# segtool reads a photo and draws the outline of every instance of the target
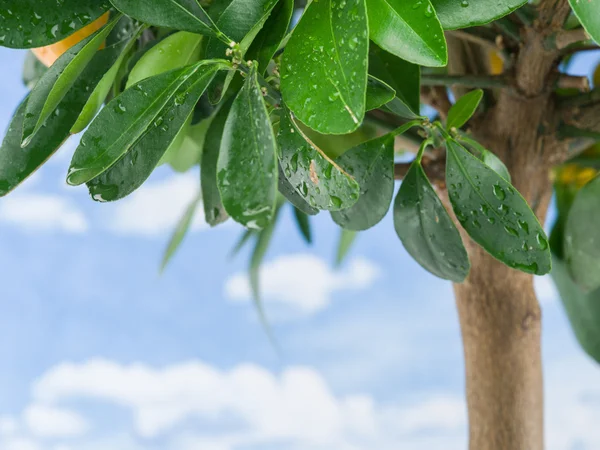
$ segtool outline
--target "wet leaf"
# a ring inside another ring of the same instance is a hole
[[[473,139],[465,135],[459,136],[459,141],[470,149],[475,152],[476,156],[485,164],[491,168],[503,178],[509,182],[511,182],[511,176],[506,166],[497,156]]]
[[[416,160],[411,166],[402,183],[394,204],[394,222],[395,230],[409,254],[424,268],[438,277],[459,283],[463,281],[469,272],[470,262],[459,232],[428,179],[420,163]]]
[[[373,76],[389,85],[396,93],[396,97],[386,105],[391,111],[400,116],[410,119],[419,117],[420,103],[420,70],[419,66],[403,60],[385,51],[371,42],[369,52],[369,71]]]
[[[257,77],[256,65],[253,66],[242,88],[233,103],[224,127],[217,167],[218,186],[225,209],[232,218],[248,228],[264,229],[273,219],[277,194],[277,167],[276,162],[277,148],[269,116]]]
[[[476,89],[462,96],[449,110],[446,126],[447,129],[460,128],[473,116],[483,97],[483,90],[479,89]]]
[[[281,71],[281,86],[283,98],[296,117],[311,128],[325,134],[344,134],[355,130],[363,120],[365,109],[365,97],[367,82],[368,28],[364,0],[320,0],[310,3],[287,44],[283,56]]]
[[[62,0],[59,7],[54,1],[26,0],[3,0],[0,9],[0,46],[15,48],[34,48],[41,47],[61,41],[73,33],[96,20],[110,8],[110,3],[106,0]]]
[[[109,164],[101,174],[87,182],[90,194],[94,200],[106,202],[120,199],[130,194],[142,185],[145,180],[149,177],[179,132],[191,115],[196,104],[214,76],[222,67],[209,61],[203,61],[185,69],[181,76],[183,83],[179,84],[162,108],[147,125],[137,140],[130,145],[123,148],[120,158],[113,163]],[[122,117],[118,105],[116,109],[109,104],[106,109],[113,115],[112,122]],[[94,160],[90,165],[91,169],[83,168],[87,171],[94,170],[97,165]],[[130,90],[136,90],[146,82],[142,81]],[[129,104],[123,100],[123,105]],[[96,157],[102,158],[103,154]]]
[[[566,221],[564,247],[566,263],[573,279],[581,288],[586,293],[600,288],[600,233],[598,226],[600,215],[600,178],[596,177],[582,188],[575,197]]]
[[[569,0],[572,9],[575,14],[587,32],[596,43],[600,43],[600,3],[596,0]]]
[[[393,88],[392,88],[387,84],[371,75],[369,75],[367,87],[366,102],[366,111],[376,109],[386,104],[394,99],[396,94]]]
[[[358,234],[356,231],[341,229],[339,241],[337,247],[335,263],[337,267],[341,266],[348,254]]]
[[[489,23],[509,14],[523,5],[528,2],[525,0],[431,0],[440,21],[443,27],[448,30],[471,27]]]
[[[293,205],[300,210],[306,214],[310,215],[314,215],[318,214],[319,210],[310,206],[307,202],[295,189],[287,179],[281,167],[281,163],[278,163],[278,189],[281,194]]]
[[[278,136],[279,156],[284,175],[299,194],[314,208],[334,211],[349,208],[358,200],[359,192],[359,186],[355,180],[311,142],[295,123],[288,109],[283,108],[281,115],[280,128]]]
[[[450,200],[458,220],[472,238],[493,256],[509,266],[525,272],[541,275],[548,273],[552,267],[547,237],[537,219],[523,198],[511,184],[453,140],[447,139],[447,155],[446,178]]]
[[[168,244],[162,261],[160,270],[163,272],[174,255],[177,251],[183,240],[188,232],[195,214],[198,204],[202,201],[202,197],[199,193],[192,201],[186,209],[184,214],[178,223]]]
[[[354,178],[360,187],[360,196],[357,202],[349,208],[331,213],[333,220],[343,228],[358,231],[365,230],[372,227],[381,221],[389,209],[393,197],[394,187],[394,134],[390,134],[368,141],[349,150],[335,161]]]
[[[411,2],[403,0],[367,0],[367,5],[369,20],[369,32],[371,40],[383,49],[407,61],[424,66],[437,67],[446,66],[448,58],[446,43],[442,27],[430,0],[420,0]]]
[[[23,146],[27,145],[52,113],[73,85],[104,42],[106,38],[119,20],[121,16],[116,16],[107,25],[63,54],[48,70],[41,78],[30,94],[23,124]]]

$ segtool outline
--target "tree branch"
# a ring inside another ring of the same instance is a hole
[[[571,45],[583,41],[587,41],[590,39],[587,33],[582,27],[577,29],[569,30],[561,30],[547,37],[545,41],[545,45],[547,49],[552,50],[562,50]]]
[[[429,86],[462,86],[472,88],[502,88],[509,87],[505,76],[475,75],[455,75],[433,74],[422,74],[422,85]]]

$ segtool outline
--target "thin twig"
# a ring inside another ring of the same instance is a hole
[[[429,86],[463,86],[473,88],[499,88],[508,87],[507,79],[503,76],[473,75],[456,75],[434,74],[422,74],[422,85]]]
[[[584,94],[573,96],[563,98],[558,100],[558,102],[561,108],[565,108],[585,106],[591,104],[600,102],[600,87],[593,90]]]
[[[571,45],[580,42],[590,40],[589,36],[583,28],[579,28],[571,30],[561,30],[547,37],[545,41],[545,47],[549,50],[562,50]]]
[[[493,51],[498,51],[499,49],[496,40],[491,40],[483,36],[468,29],[461,30],[453,30],[446,32],[449,34],[463,40],[477,44],[483,47]]]
[[[582,92],[590,92],[590,83],[588,78],[583,76],[579,76],[561,75],[557,81],[557,87],[560,89],[576,89]]]
[[[592,139],[596,141],[600,141],[600,132],[595,130],[581,129],[574,126],[564,124],[558,127],[557,135],[561,138],[587,138]]]

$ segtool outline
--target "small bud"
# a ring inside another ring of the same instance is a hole
[[[262,95],[266,97],[267,95],[267,91],[266,87],[261,87],[261,89]]]

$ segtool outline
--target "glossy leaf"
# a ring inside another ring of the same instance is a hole
[[[579,20],[587,32],[596,43],[600,43],[600,4],[595,0],[569,0],[572,9]]]
[[[349,174],[353,177],[360,187],[360,195],[358,201],[350,208],[330,213],[333,220],[343,228],[358,231],[365,230],[372,227],[381,221],[389,209],[393,197],[394,187],[394,134],[390,134],[368,141],[349,150],[335,161]]]
[[[348,254],[358,234],[356,231],[341,229],[340,231],[340,235],[337,247],[335,263],[337,267],[341,266]]]
[[[164,270],[178,249],[189,230],[196,212],[198,204],[202,201],[202,195],[197,195],[192,201],[186,209],[184,214],[178,223],[168,244],[161,263],[161,272]]]
[[[419,65],[434,67],[446,66],[448,58],[446,43],[442,27],[429,0],[421,0],[414,2],[402,0],[367,0],[367,4],[369,20],[369,32],[371,40],[383,49],[403,59]]]
[[[200,56],[200,45],[202,41],[202,36],[192,33],[183,31],[172,34],[156,44],[146,52],[138,61],[132,69],[128,76],[126,89],[145,79],[154,76],[176,69],[180,68],[197,61]]]
[[[99,49],[120,18],[116,17],[111,22],[88,38],[73,47],[60,57],[41,78],[32,91],[27,102],[25,117],[23,125],[23,146],[27,145],[39,130],[46,120],[53,112]]]
[[[314,215],[318,214],[319,210],[310,206],[306,200],[299,194],[287,179],[281,167],[281,163],[279,161],[278,168],[278,189],[281,194],[293,205],[298,209],[306,214],[310,215]]]
[[[283,56],[281,71],[281,86],[283,98],[298,119],[316,131],[326,134],[344,134],[355,130],[363,120],[365,109],[365,97],[367,78],[368,28],[364,0],[335,1],[331,0],[320,0],[310,3],[287,44]]]
[[[359,186],[356,181],[309,140],[299,127],[295,124],[290,112],[284,108],[281,114],[280,128],[278,136],[279,156],[285,177],[302,197],[314,208],[335,211],[348,208],[358,201],[359,191]]]
[[[565,262],[554,255],[553,260],[553,269],[551,274],[559,293],[575,335],[582,348],[593,358],[600,364],[600,288],[586,294],[573,280],[570,276]]]
[[[294,215],[295,219],[298,229],[306,242],[306,243],[311,244],[312,242],[312,235],[309,216],[296,207],[293,207]]]
[[[209,128],[205,138],[204,147],[201,164],[201,184],[204,200],[204,209],[206,222],[210,225],[214,226],[226,221],[229,217],[224,208],[218,188],[217,177],[217,166],[224,127],[231,108],[232,100],[224,104],[217,113]]]
[[[565,228],[565,237],[564,246],[566,262],[571,276],[584,292],[595,290],[600,287],[600,233],[598,226],[600,215],[600,178],[596,177],[582,188],[576,195],[568,215]]]
[[[388,103],[394,99],[396,95],[395,90],[387,84],[369,74],[368,81],[366,99],[366,111],[376,109]]]
[[[428,179],[420,163],[415,161],[411,166],[402,183],[394,204],[394,222],[395,230],[409,254],[424,268],[438,277],[459,283],[463,281],[469,272],[470,262],[459,232]]]
[[[33,48],[40,47],[55,43],[64,39],[76,31],[93,22],[109,9],[110,3],[106,0],[61,0],[59,4],[55,1],[25,0],[3,0],[0,9],[0,46],[15,48]]]
[[[470,27],[487,24],[509,14],[523,5],[528,2],[525,0],[465,0],[461,1],[457,0],[431,0],[440,21],[444,29],[450,30]]]
[[[257,77],[256,66],[254,65],[246,79],[242,89],[234,100],[224,127],[217,167],[218,186],[225,209],[233,219],[249,228],[263,229],[273,220],[277,193],[277,165],[276,161],[277,148],[269,116]]]
[[[171,28],[182,31],[188,31],[194,33],[208,35],[213,35],[220,34],[216,26],[197,0],[111,0],[112,4],[119,10],[125,14],[146,23],[154,26]]]
[[[289,28],[294,8],[294,0],[280,0],[273,9],[269,17],[262,28],[253,41],[246,54],[246,58],[258,62],[259,73],[264,74],[270,61],[278,50]]]
[[[129,146],[125,147],[121,157],[100,174],[87,183],[90,194],[94,200],[103,202],[118,200],[128,195],[140,187],[153,171],[183,126],[190,117],[197,102],[208,86],[217,71],[222,68],[219,64],[203,61],[187,68],[182,75],[183,83],[179,84],[163,107],[147,125],[145,129],[136,141]],[[106,107],[113,116],[113,121],[120,117],[120,107],[113,109],[110,104]],[[95,162],[90,165],[93,171],[97,166]],[[142,82],[131,89],[135,90],[141,86]],[[123,105],[127,104],[123,99]]]
[[[162,123],[159,116],[164,107],[175,95],[178,90],[186,81],[185,77],[194,69],[187,67],[165,73],[142,81],[112,100],[99,114],[82,137],[81,142],[73,157],[66,182],[72,185],[78,185],[86,182],[94,178],[106,170],[127,152],[130,148],[146,131],[152,122],[156,121]]]
[[[476,89],[462,96],[449,110],[446,126],[447,129],[460,128],[471,118],[476,111],[483,97],[483,90],[479,89]]]
[[[511,182],[511,176],[506,166],[497,156],[473,139],[465,135],[459,136],[459,141],[470,149],[475,152],[476,156],[485,164],[491,168],[503,178],[509,182]]]
[[[5,195],[21,183],[44,163],[64,142],[70,136],[70,130],[87,102],[91,94],[104,75],[120,56],[127,41],[123,41],[120,45],[114,45],[102,50],[97,53],[62,100],[52,115],[46,120],[45,124],[26,147],[21,148],[23,124],[26,106],[26,100],[19,106],[12,120],[8,131],[0,148],[0,196]]]
[[[369,71],[373,76],[389,85],[396,92],[396,97],[386,105],[391,111],[403,117],[411,119],[419,117],[420,103],[420,70],[419,66],[403,60],[385,51],[371,43],[369,51]]]
[[[472,238],[493,256],[509,266],[525,272],[541,275],[549,272],[551,268],[551,260],[547,237],[537,219],[523,198],[510,183],[470,153],[455,141],[449,139],[446,143],[447,147],[446,179],[450,200],[458,220]]]
[[[206,119],[195,125],[191,125],[192,119],[191,115],[184,126],[181,130],[176,139],[180,139],[179,145],[173,149],[173,144],[167,151],[160,161],[170,165],[173,170],[182,173],[186,172],[196,165],[200,164],[204,148],[204,140],[213,118]]]

